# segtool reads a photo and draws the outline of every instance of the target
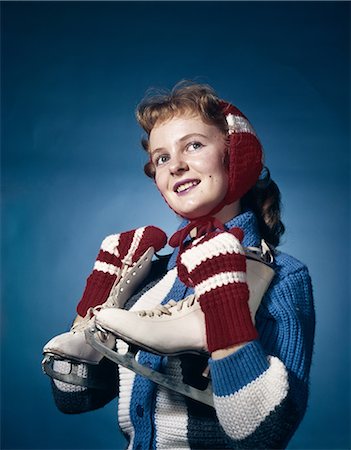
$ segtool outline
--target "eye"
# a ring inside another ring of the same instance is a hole
[[[198,149],[203,147],[203,144],[201,142],[195,141],[194,142],[190,142],[187,146],[187,149],[191,151],[198,150]]]
[[[160,166],[166,163],[169,159],[169,155],[165,154],[164,154],[155,158],[154,164],[157,166]]]

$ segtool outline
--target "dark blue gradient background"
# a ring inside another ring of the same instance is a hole
[[[148,86],[169,87],[184,77],[212,84],[220,95],[236,104],[254,124],[266,150],[266,162],[282,191],[287,231],[281,249],[296,256],[308,265],[313,278],[317,316],[317,330],[309,410],[289,449],[350,449],[350,377],[349,199],[349,50],[350,3],[344,2],[217,2],[138,3],[134,2],[2,2],[2,287],[3,291],[2,324],[2,449],[122,449],[125,442],[117,429],[117,414],[115,402],[98,411],[76,416],[65,416],[56,410],[50,393],[49,380],[41,372],[41,349],[45,342],[68,327],[100,243],[104,235],[148,224],[156,224],[171,233],[179,223],[142,171],[145,156],[138,145],[142,133],[134,120],[134,109]]]

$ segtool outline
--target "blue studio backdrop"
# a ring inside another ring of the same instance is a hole
[[[29,2],[1,2],[2,38],[2,356],[1,400],[2,414],[1,449],[122,449],[126,442],[117,429],[117,410],[115,401],[103,409],[77,416],[65,416],[54,407],[48,378],[41,373],[41,350],[45,341],[68,328],[103,236],[147,224],[157,225],[170,234],[178,225],[178,220],[167,207],[150,180],[143,176],[144,152],[139,148],[142,134],[134,118],[135,107],[148,87],[170,87],[183,78],[210,83],[221,96],[235,103],[252,122],[265,148],[267,165],[282,191],[286,231],[281,248],[308,264],[313,279],[317,318],[315,351],[311,377],[311,394],[308,411],[302,424],[290,445],[289,449],[346,449],[351,447],[349,428],[350,421],[349,284],[349,126],[350,2]]]

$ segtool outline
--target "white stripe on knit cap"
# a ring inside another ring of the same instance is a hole
[[[221,425],[228,436],[236,440],[241,440],[251,435],[276,407],[280,405],[287,395],[289,387],[288,382],[288,375],[284,365],[277,357],[269,356],[268,360],[270,367],[256,379],[233,394],[221,397],[214,395],[214,402],[217,416]]]
[[[228,125],[228,130],[229,134],[236,133],[249,133],[257,137],[255,131],[252,126],[249,122],[248,120],[241,116],[232,114],[227,114],[226,118]]]
[[[113,234],[115,235],[110,235],[105,238],[102,243],[100,248],[104,251],[114,255],[119,256],[118,247],[120,236],[120,234]]]
[[[131,264],[131,261],[132,257],[137,249],[143,236],[145,230],[145,226],[140,228],[135,230],[135,231],[131,245],[126,255],[123,259],[123,262],[127,262]]]
[[[206,260],[220,255],[233,254],[233,253],[245,255],[243,248],[236,237],[230,233],[221,233],[209,240],[194,246],[182,253],[181,257],[181,261],[186,267],[189,273]]]
[[[96,270],[101,272],[108,273],[112,275],[116,275],[119,270],[115,265],[100,261],[96,261],[94,265],[93,270]]]
[[[210,277],[196,286],[196,293],[199,297],[205,293],[222,286],[234,283],[243,283],[247,281],[246,274],[245,272],[223,272]]]

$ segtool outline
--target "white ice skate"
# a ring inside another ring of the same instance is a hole
[[[149,379],[159,385],[188,397],[202,403],[213,407],[213,398],[212,387],[208,371],[205,371],[203,375],[207,379],[205,384],[206,388],[202,390],[194,387],[182,382],[176,382],[168,376],[141,364],[137,362],[136,355],[140,349],[145,349],[155,353],[161,353],[159,348],[158,350],[146,347],[144,344],[136,344],[132,339],[126,340],[128,347],[126,352],[120,353],[116,350],[110,348],[103,343],[103,339],[108,339],[111,333],[107,332],[94,323],[91,327],[86,328],[85,333],[87,342],[96,350],[115,363],[133,371],[137,374]],[[191,304],[197,308],[198,303],[192,295],[183,300],[183,307],[187,303]],[[173,306],[168,305],[164,307],[171,313]],[[185,350],[178,353],[189,353],[189,351]],[[151,311],[145,313],[150,318]],[[172,358],[177,354],[173,354]],[[130,312],[131,316],[134,313]]]
[[[122,308],[140,284],[150,272],[152,259],[155,250],[151,247],[141,256],[141,258],[131,265],[125,264],[120,274],[117,278],[105,303],[90,309],[82,320],[74,323],[70,331],[59,335],[53,338],[44,346],[43,350],[44,358],[42,364],[43,369],[45,373],[54,378],[68,382],[74,378],[74,374],[65,374],[66,376],[54,371],[53,365],[54,359],[62,359],[78,363],[98,364],[104,356],[100,352],[90,346],[86,341],[84,332],[87,327],[91,326],[94,320],[95,314],[99,311],[109,308],[109,310]],[[116,339],[111,335],[104,341],[104,345],[110,348],[114,348]],[[72,364],[72,369],[74,372],[74,364]]]
[[[93,347],[104,353],[110,359],[162,385],[207,404],[212,404],[212,396],[209,391],[203,392],[181,383],[177,385],[168,382],[164,375],[149,369],[137,363],[134,357],[136,352],[141,349],[157,354],[171,356],[178,356],[184,353],[194,353],[203,354],[208,353],[206,345],[205,318],[196,296],[192,295],[178,302],[172,300],[165,305],[160,305],[151,311],[128,311],[115,309],[111,310],[107,309],[99,311],[96,315],[95,320],[86,330],[87,339]],[[247,257],[247,279],[250,293],[249,306],[253,321],[260,303],[274,276],[274,271],[271,264],[273,260],[271,252],[263,244],[261,249],[252,248],[246,249]],[[130,346],[127,354],[119,354],[100,342],[102,336],[107,342],[112,335],[125,341]]]

